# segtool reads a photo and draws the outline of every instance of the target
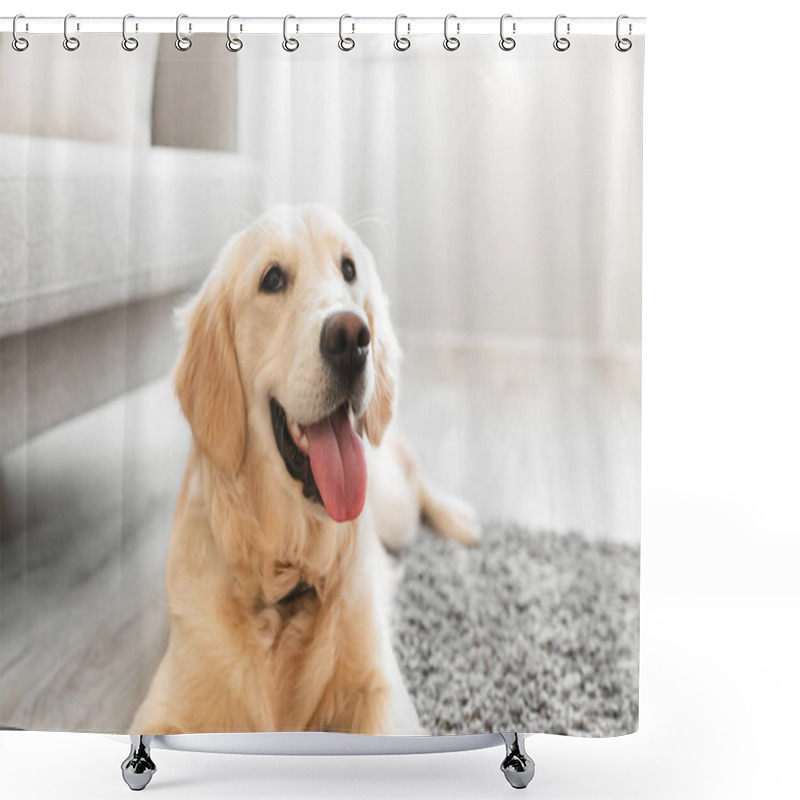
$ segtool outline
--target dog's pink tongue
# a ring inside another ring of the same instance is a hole
[[[309,454],[312,471],[326,509],[331,518],[338,522],[355,519],[363,508],[366,495],[367,475],[363,443],[353,429],[346,408],[342,407],[328,418],[306,428],[309,444]]]

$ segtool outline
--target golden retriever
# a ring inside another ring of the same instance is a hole
[[[423,484],[411,456],[390,431],[400,353],[371,253],[353,232],[327,207],[276,207],[229,241],[195,299],[181,314],[186,339],[174,374],[175,389],[193,436],[170,541],[166,577],[171,621],[168,648],[129,729],[134,734],[260,731],[331,731],[379,734],[423,733],[393,653],[389,626],[392,574],[384,546],[397,550],[411,539],[423,514],[441,535],[472,546],[479,530],[471,507]]]

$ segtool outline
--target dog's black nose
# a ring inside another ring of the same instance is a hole
[[[364,368],[368,354],[368,350],[371,338],[369,328],[359,315],[351,312],[337,312],[328,317],[323,323],[320,340],[320,348],[323,357],[336,373],[349,381],[355,378]]]

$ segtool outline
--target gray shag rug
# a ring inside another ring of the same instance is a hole
[[[394,606],[395,651],[422,725],[434,734],[461,734],[508,730],[588,736],[611,736],[634,732],[638,727],[639,593],[639,547],[586,539],[577,533],[561,534],[534,532],[510,523],[485,524],[480,544],[472,550],[446,541],[424,528],[400,558],[403,571]]]

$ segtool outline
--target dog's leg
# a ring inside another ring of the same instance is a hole
[[[169,650],[162,659],[152,680],[146,696],[139,706],[128,728],[130,735],[139,734],[158,735],[175,734],[183,732],[178,725],[178,717],[177,710],[170,704],[175,700],[173,688],[170,684],[169,677],[170,671],[168,662]]]
[[[388,629],[380,635],[382,641],[378,645],[377,657],[357,684],[344,687],[334,695],[338,700],[335,712],[324,727],[330,730],[367,734],[398,735],[424,735],[429,732],[422,728],[411,697],[406,687],[394,654],[388,641]],[[313,721],[308,730],[316,729]],[[347,676],[352,680],[352,673]]]
[[[369,472],[368,491],[369,503],[375,529],[379,539],[387,550],[398,553],[411,542],[417,532],[420,516],[419,481],[417,468],[401,441],[389,433],[380,448],[368,448],[368,466]]]
[[[378,536],[385,547],[394,552],[399,552],[410,543],[416,533],[420,517],[426,520],[436,532],[444,538],[472,547],[479,540],[480,526],[476,512],[470,504],[431,485],[422,480],[418,466],[402,441],[390,433],[380,448],[371,450],[369,463],[370,479],[368,490]]]
[[[430,732],[422,727],[415,706],[407,688],[395,656],[393,652],[385,652],[384,657],[384,668],[389,687],[389,693],[388,706],[386,714],[385,733],[397,735],[429,735]]]
[[[421,511],[423,517],[439,535],[446,539],[455,541],[466,546],[473,546],[477,544],[480,534],[480,524],[474,508],[464,500],[423,482],[420,489]]]

